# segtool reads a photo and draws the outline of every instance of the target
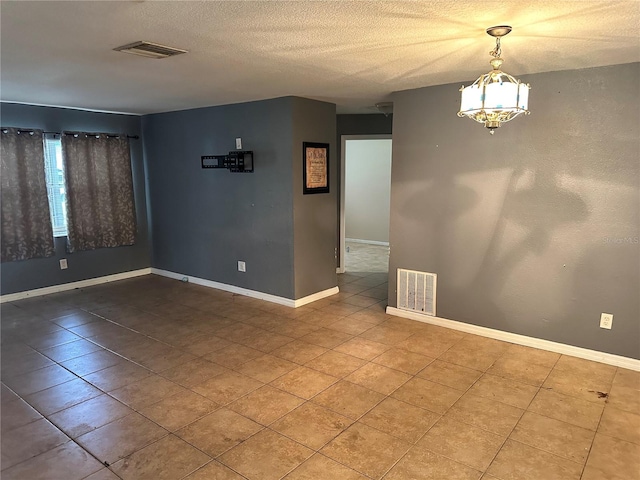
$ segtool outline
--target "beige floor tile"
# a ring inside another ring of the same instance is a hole
[[[313,451],[271,430],[265,429],[222,455],[218,460],[251,480],[262,480],[279,479],[294,469],[312,455]]]
[[[440,356],[455,344],[462,337],[450,336],[437,336],[433,337],[427,334],[416,334],[397,344],[396,346],[403,349],[429,357],[436,358]]]
[[[17,397],[9,401],[5,401],[4,396],[3,397],[2,406],[0,410],[1,415],[1,419],[0,423],[2,431],[2,435],[5,435],[12,430],[40,419],[44,417],[31,406],[23,400]]]
[[[120,480],[120,478],[113,473],[106,466],[96,472],[84,478],[83,480]]]
[[[372,324],[362,319],[354,318],[350,317],[340,317],[337,321],[326,326],[327,329],[335,330],[352,335],[358,335],[372,328]],[[368,306],[376,302],[376,300],[368,297],[362,297],[368,301]]]
[[[346,380],[382,394],[388,395],[412,378],[411,375],[374,363],[368,363],[345,378]]]
[[[473,385],[478,378],[482,375],[481,371],[476,370],[457,365],[439,360],[431,363],[417,375],[420,377],[438,383],[445,385],[458,390],[465,391]]]
[[[326,348],[304,342],[295,339],[294,341],[279,348],[271,352],[271,354],[289,361],[302,365],[312,360],[328,351]]]
[[[161,375],[167,379],[188,388],[196,387],[213,378],[229,371],[228,369],[217,364],[197,357],[196,359],[163,371]]]
[[[360,337],[363,338],[390,346],[394,346],[410,337],[413,333],[413,332],[401,327],[390,326],[385,324],[377,325],[360,334]],[[363,322],[369,323],[369,321],[364,318]]]
[[[392,398],[387,398],[362,417],[360,422],[411,443],[418,441],[434,424],[441,417],[439,415]]]
[[[3,377],[3,382],[18,394],[22,396],[30,394],[76,379],[76,376],[58,365],[51,365],[43,368],[15,376]]]
[[[434,453],[417,447],[413,447],[404,458],[403,457],[384,478],[386,480],[406,480],[410,479],[431,480],[479,480],[481,472]]]
[[[89,475],[102,469],[103,465],[73,442],[68,442],[3,471],[1,476],[5,480],[76,480],[85,479]]]
[[[615,377],[617,368],[613,366],[566,355],[562,355],[555,365],[555,369],[563,371],[567,371],[582,375],[586,378],[593,379],[601,383],[611,383]]]
[[[2,468],[6,469],[50,450],[60,445],[69,441],[69,438],[61,431],[45,419],[40,419],[12,430],[9,435],[2,435],[1,442],[1,460]]]
[[[393,397],[416,406],[429,410],[436,413],[443,414],[462,396],[462,392],[430,381],[415,377],[407,382],[392,394]]]
[[[603,434],[640,445],[640,415],[617,409],[607,404],[604,410],[597,432]]]
[[[551,371],[552,367],[548,366],[539,365],[520,358],[512,358],[505,355],[498,359],[486,372],[494,375],[535,386],[541,386],[544,382]]]
[[[363,424],[355,423],[322,449],[321,453],[359,472],[374,478],[379,478],[388,470],[405,454],[409,447],[409,443]]]
[[[640,446],[638,445],[597,433],[581,480],[636,480],[640,478]]]
[[[294,338],[267,331],[237,341],[244,345],[258,350],[264,353],[269,353],[276,349],[281,347],[293,341]]]
[[[260,431],[263,427],[257,423],[241,415],[226,408],[222,408],[177,431],[176,435],[211,456],[216,457]]]
[[[398,348],[391,348],[371,361],[375,363],[412,375],[416,374],[425,367],[431,363],[433,359],[429,357]]]
[[[567,370],[560,370],[556,368],[549,374],[542,387],[548,389],[571,396],[598,403],[604,403],[611,388],[611,380],[598,380],[598,378],[590,377],[578,372]]]
[[[265,385],[228,405],[228,408],[248,418],[264,425],[268,425],[286,414],[301,404],[305,400],[268,385]]]
[[[585,463],[594,438],[595,432],[563,422],[530,412],[526,412],[510,436],[512,440],[546,451],[581,464]]]
[[[494,475],[503,480],[579,480],[582,472],[582,464],[574,462],[508,439],[487,471],[487,473]]]
[[[278,357],[267,354],[247,362],[236,368],[238,372],[265,383],[268,383],[298,367],[298,365]]]
[[[554,367],[558,361],[561,355],[557,353],[526,346],[518,345],[510,345],[505,353],[505,357],[522,361],[542,366],[550,367]]]
[[[140,410],[141,408],[154,403],[166,397],[185,391],[186,389],[158,375],[154,374],[134,383],[131,383],[119,389],[111,391],[110,395],[127,405],[136,410]]]
[[[49,415],[103,394],[102,392],[80,378],[72,380],[24,397],[26,401],[44,415]]]
[[[327,388],[338,381],[338,378],[325,374],[316,370],[301,366],[282,376],[270,383],[280,389],[302,398],[309,399]]]
[[[126,361],[125,359],[111,352],[104,350],[100,350],[95,352],[68,360],[59,363],[64,367],[79,376],[83,377],[90,374]]]
[[[239,344],[232,344],[217,351],[209,354],[205,356],[205,359],[233,369],[249,361],[264,355],[264,353],[258,350]]]
[[[193,391],[215,402],[220,405],[224,405],[237,399],[262,386],[263,383],[238,373],[231,371],[227,372],[210,379],[192,388]]]
[[[83,378],[105,392],[115,390],[129,384],[141,380],[153,373],[149,370],[139,366],[134,363],[128,361],[124,361],[114,365],[85,376]]]
[[[181,478],[197,469],[211,460],[211,458],[174,435],[169,435],[137,451],[112,465],[111,469],[124,480],[171,480]]]
[[[360,337],[356,337],[334,348],[335,351],[353,356],[365,360],[371,360],[386,351],[389,350],[390,346],[380,343],[365,339]]]
[[[478,470],[485,471],[504,443],[504,437],[489,432],[480,428],[470,425],[455,421],[446,416],[438,421],[417,444],[416,448],[424,448]]]
[[[238,474],[224,465],[216,461],[213,461],[188,476],[183,480],[245,480],[245,477],[243,477]]]
[[[107,395],[101,395],[59,412],[50,416],[49,419],[59,428],[72,438],[75,438],[118,419],[133,413],[131,409]]]
[[[325,328],[322,328],[299,338],[300,340],[312,344],[331,349],[353,338],[352,335],[342,332]]]
[[[139,412],[164,428],[172,432],[191,423],[200,418],[212,412],[218,408],[218,404],[202,396],[190,391],[186,390],[163,399],[156,403],[141,408]]]
[[[313,402],[353,419],[357,419],[384,399],[384,395],[344,380],[335,384],[313,398]]]
[[[76,438],[76,442],[91,453],[102,462],[114,463],[166,435],[167,431],[137,413],[133,413],[98,428]]]
[[[149,358],[141,359],[138,363],[156,373],[160,373],[170,369],[187,363],[197,358],[196,356],[175,348],[170,348],[161,354]]]
[[[484,429],[499,435],[504,439],[508,436],[523,414],[524,410],[483,397],[477,396],[471,393],[465,393],[447,413],[446,416],[461,422],[467,423]]]
[[[53,333],[32,337],[25,341],[30,346],[40,351],[59,345],[79,340],[79,336],[67,330],[60,330]]]
[[[602,415],[603,405],[595,403],[543,389],[541,389],[536,396],[527,410],[552,418],[595,431]]]
[[[315,404],[311,402],[307,402],[271,425],[270,428],[312,449],[317,450],[333,439],[352,423],[352,420],[337,413]]]
[[[318,480],[324,478],[334,480],[366,480],[366,477],[351,469],[334,461],[327,457],[320,454],[315,454],[283,479],[286,480]]]
[[[327,352],[306,363],[306,366],[324,373],[330,375],[341,378],[351,373],[359,368],[367,362],[363,360],[346,354],[333,351],[327,351]]]
[[[42,350],[42,354],[56,362],[62,362],[74,358],[98,351],[103,350],[102,347],[83,339],[79,339],[72,342]]]
[[[525,409],[529,406],[539,389],[534,386],[490,374],[485,374],[470,388],[470,393],[497,401],[520,408]]]
[[[221,338],[211,335],[203,335],[201,339],[185,347],[185,351],[198,357],[210,354],[220,350],[227,346],[231,345],[232,343]]]
[[[485,371],[492,366],[494,362],[500,358],[508,348],[509,344],[500,341],[477,336],[473,335],[469,335],[441,355],[440,360],[476,370]]]
[[[614,378],[613,385],[618,386],[625,387],[637,390],[640,390],[640,372],[621,368],[618,368],[616,374]]]
[[[612,387],[607,400],[607,404],[615,408],[640,415],[640,390],[622,385],[614,384]]]
[[[30,372],[49,366],[54,365],[53,361],[40,353],[33,350],[28,347],[24,346],[24,353],[9,355],[4,352],[2,353],[1,370],[2,378],[11,377]],[[6,349],[3,337],[3,350]]]

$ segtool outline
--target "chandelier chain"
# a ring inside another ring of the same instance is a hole
[[[493,50],[488,53],[495,58],[499,58],[501,54],[501,50],[500,37],[496,37],[496,46]]]

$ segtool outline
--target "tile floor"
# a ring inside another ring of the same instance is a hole
[[[251,480],[431,479],[454,480],[631,480],[640,478],[640,373],[497,341],[385,315],[386,274],[342,274],[340,294],[296,310],[154,275],[2,305],[2,480],[146,479]]]
[[[389,247],[387,246],[366,244],[357,242],[345,241],[345,271],[348,273],[384,273],[388,272],[389,254]]]

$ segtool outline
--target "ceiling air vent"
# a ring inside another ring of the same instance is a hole
[[[146,57],[160,59],[186,53],[189,51],[144,41],[139,41],[115,48],[113,50],[142,56]]]

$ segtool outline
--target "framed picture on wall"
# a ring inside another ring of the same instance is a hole
[[[303,194],[329,193],[329,144],[321,143],[303,142]]]

